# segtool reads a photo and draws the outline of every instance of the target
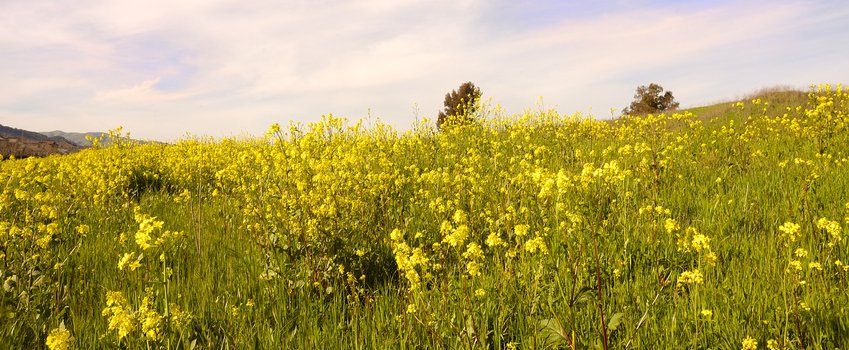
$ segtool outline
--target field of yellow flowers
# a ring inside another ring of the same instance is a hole
[[[112,134],[113,143],[71,155],[0,161],[0,348],[100,349],[206,348],[401,349],[409,348],[568,349],[607,348],[624,349],[822,349],[849,348],[849,245],[843,235],[849,222],[849,89],[824,85],[815,87],[798,107],[758,99],[722,105],[728,110],[719,118],[702,118],[688,111],[604,121],[543,111],[508,117],[492,114],[479,123],[437,131],[423,124],[404,134],[382,125],[365,126],[330,117],[309,126],[272,127],[265,137],[249,139],[186,139],[174,144],[131,144]]]

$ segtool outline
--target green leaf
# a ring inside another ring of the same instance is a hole
[[[623,316],[624,316],[624,313],[619,312],[611,316],[608,322],[607,327],[610,332],[614,331],[621,325]]]
[[[582,287],[574,296],[572,302],[572,306],[579,306],[585,303],[592,301],[594,289],[587,287]]]
[[[557,345],[561,344],[568,339],[568,335],[566,334],[564,329],[560,321],[555,318],[551,318],[540,321],[541,330],[541,334],[545,340],[546,343],[551,343]]]
[[[476,333],[475,330],[475,325],[472,317],[470,316],[466,318],[465,322],[465,326],[466,332],[470,337],[474,337]]]

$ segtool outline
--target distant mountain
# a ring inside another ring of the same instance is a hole
[[[11,155],[20,158],[35,156],[41,157],[53,154],[67,154],[79,151],[84,148],[60,136],[49,136],[34,132],[0,125],[0,154],[5,158]]]
[[[87,136],[91,136],[97,138],[104,134],[103,132],[88,132],[84,133],[72,132],[67,132],[56,130],[57,131],[41,132],[39,133],[49,137],[61,137],[79,146],[83,147],[87,147],[91,146],[91,142],[86,139]]]
[[[39,133],[0,125],[0,135],[7,138],[12,137],[24,138],[41,141],[45,141],[51,139],[47,136]]]

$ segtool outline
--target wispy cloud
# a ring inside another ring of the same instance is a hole
[[[92,101],[97,102],[127,104],[145,104],[162,103],[186,98],[189,94],[181,92],[172,93],[168,93],[155,89],[160,82],[161,78],[157,77],[153,79],[146,80],[135,86],[99,92],[96,93]]]
[[[539,96],[564,113],[591,108],[604,117],[608,108],[622,109],[638,85],[655,81],[674,91],[684,106],[732,97],[768,84],[806,85],[811,82],[848,80],[849,10],[840,2],[708,2],[681,4],[668,1],[606,1],[590,5],[553,1],[334,1],[111,1],[80,0],[71,4],[13,0],[0,5],[0,123],[36,130],[101,130],[121,125],[143,138],[173,139],[187,132],[220,136],[240,132],[260,133],[272,122],[309,121],[328,113],[357,118],[370,112],[403,129],[414,120],[413,105],[417,104],[423,117],[437,113],[445,93],[468,79],[512,113],[532,106]]]

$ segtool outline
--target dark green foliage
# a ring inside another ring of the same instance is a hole
[[[630,115],[642,115],[667,111],[671,110],[675,110],[679,107],[679,103],[675,101],[671,91],[664,92],[663,87],[652,82],[648,87],[644,85],[637,88],[637,92],[634,96],[634,100],[629,107],[623,110],[623,114]]]

